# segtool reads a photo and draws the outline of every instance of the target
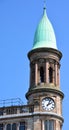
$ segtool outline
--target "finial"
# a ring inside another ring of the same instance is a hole
[[[46,16],[46,0],[44,0],[44,6],[43,11],[43,15]]]
[[[44,0],[44,9],[46,9],[46,0]]]

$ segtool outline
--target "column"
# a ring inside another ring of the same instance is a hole
[[[55,83],[57,86],[57,62],[55,65]]]
[[[47,60],[46,63],[46,83],[49,83],[49,73],[48,66],[49,64]]]
[[[60,65],[58,65],[58,84],[60,88]]]
[[[35,64],[35,84],[37,87],[38,79],[38,66],[36,62]]]
[[[6,130],[6,124],[3,124],[3,130]]]
[[[60,122],[56,120],[56,130],[60,130]]]
[[[45,130],[44,121],[43,119],[42,122],[42,130]]]
[[[5,108],[3,114],[4,116],[7,115]]]
[[[20,112],[20,108],[17,108],[17,114],[21,113]]]
[[[55,84],[55,67],[54,65],[53,72],[53,84]]]
[[[17,130],[19,130],[20,123],[18,121],[17,126]]]

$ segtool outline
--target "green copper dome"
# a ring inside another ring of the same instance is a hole
[[[54,31],[52,26],[48,18],[46,13],[46,9],[44,7],[44,11],[43,16],[37,27],[35,34],[34,39],[33,49],[40,48],[52,48],[57,49],[56,43],[56,39]]]

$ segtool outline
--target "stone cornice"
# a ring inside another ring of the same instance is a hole
[[[53,88],[45,87],[47,88],[34,88],[26,93],[26,97],[28,100],[28,96],[29,96],[34,93],[36,93],[49,92],[54,93],[61,96],[63,99],[64,97],[64,96],[63,92],[57,89]]]
[[[53,116],[51,117],[56,118],[62,121],[63,123],[64,121],[64,120],[62,116],[55,114],[57,113],[49,112],[35,112],[31,113],[26,113],[16,114],[8,115],[0,116],[0,120],[3,121],[1,120],[6,120],[7,121],[9,119],[18,119],[21,118],[19,119],[24,118],[29,118],[35,116]]]
[[[62,53],[58,50],[50,48],[36,48],[38,49],[31,50],[28,54],[28,56],[29,60],[32,55],[33,54],[37,52],[37,53],[42,52],[54,53],[59,56],[60,60],[62,57]]]

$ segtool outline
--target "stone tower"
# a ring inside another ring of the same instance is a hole
[[[43,13],[43,15],[37,27],[34,38],[34,42],[32,50],[28,53],[28,57],[30,61],[30,86],[28,92],[26,93],[26,97],[28,100],[28,104],[30,105],[34,105],[33,123],[33,130],[62,130],[63,119],[62,114],[62,102],[64,95],[61,90],[60,87],[60,62],[62,55],[62,54],[57,48],[55,34],[52,25],[49,20],[47,16],[46,9],[47,8],[44,8]]]

